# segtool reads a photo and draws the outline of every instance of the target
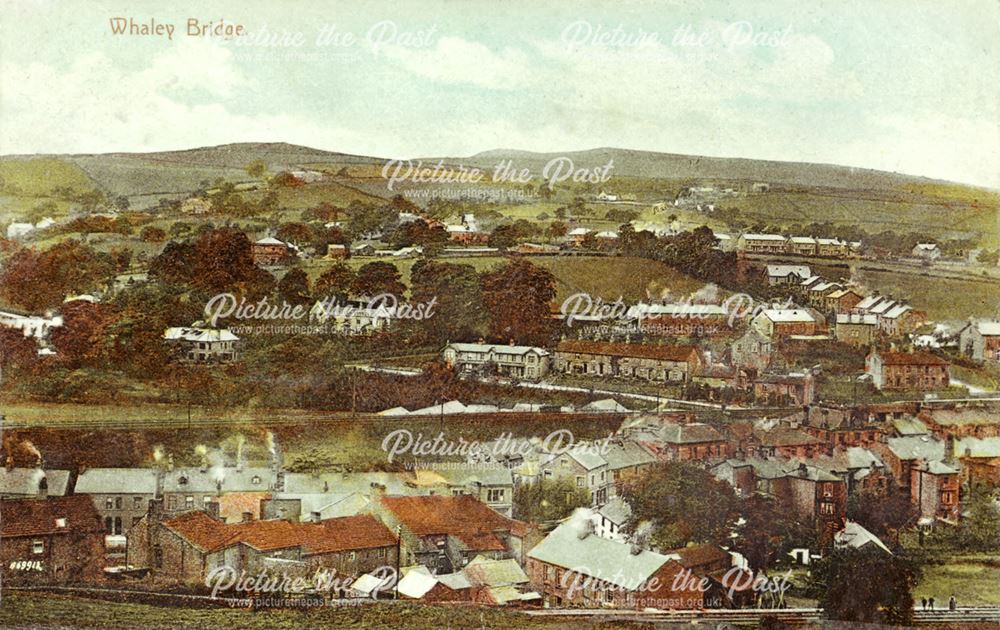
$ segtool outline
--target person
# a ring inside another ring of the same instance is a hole
[[[930,610],[934,610],[934,598],[932,597],[930,597],[928,601],[929,607]]]
[[[949,600],[949,610],[954,612],[957,608],[957,601],[954,595],[952,595]]]
[[[921,598],[921,602],[922,608],[923,610],[927,610],[927,598]]]

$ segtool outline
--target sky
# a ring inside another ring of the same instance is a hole
[[[553,152],[613,147],[687,154],[832,163],[907,173],[1000,188],[1000,3],[994,0],[681,1],[558,2],[526,1],[315,2],[310,0],[195,2],[0,0],[0,153],[86,153],[180,149],[234,142],[286,142],[339,152],[394,158],[467,155],[498,148]],[[113,34],[113,17],[174,27],[172,35]],[[201,36],[188,30],[189,21],[244,27],[243,37]]]

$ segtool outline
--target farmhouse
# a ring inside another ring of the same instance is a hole
[[[959,337],[959,350],[976,361],[1000,362],[1000,321],[970,321],[961,331]]]
[[[163,337],[168,348],[174,357],[182,362],[201,363],[227,363],[238,360],[240,338],[227,329],[217,329],[200,326],[196,324],[189,327],[172,327],[165,330]]]
[[[813,335],[817,334],[819,323],[814,315],[806,309],[767,309],[756,316],[751,323],[752,327],[769,339],[772,339],[794,335]]]
[[[879,389],[907,389],[928,390],[941,389],[949,386],[949,362],[937,356],[926,352],[882,352],[875,350],[866,357],[866,373],[872,376],[874,385]]]

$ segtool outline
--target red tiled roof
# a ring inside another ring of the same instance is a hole
[[[457,538],[471,550],[498,551],[506,549],[503,543],[495,534],[499,532],[509,532],[518,537],[523,537],[528,528],[525,523],[501,515],[473,497],[467,495],[449,496],[381,497],[382,505],[393,513],[405,527],[418,536],[447,534]]]
[[[601,342],[582,340],[563,340],[558,345],[555,351],[560,352],[643,358],[680,362],[688,360],[693,353],[697,353],[697,347],[689,345],[653,345]]]
[[[894,352],[880,352],[879,355],[883,365],[934,365],[946,366],[950,363],[942,358],[927,352],[914,352],[910,353]]]
[[[205,551],[214,551],[236,543],[233,531],[224,523],[214,518],[202,511],[192,511],[162,522],[162,525],[169,529],[193,545]]]
[[[97,533],[103,531],[99,516],[90,497],[86,495],[70,495],[70,496],[29,499],[0,500],[0,538],[78,533]],[[65,519],[65,524],[61,525],[60,519]]]
[[[370,515],[363,515],[331,519],[318,523],[294,523],[283,520],[259,520],[235,524],[226,524],[210,516],[206,512],[194,511],[163,522],[165,526],[189,542],[205,551],[215,551],[242,542],[262,552],[301,546],[307,555],[386,547],[396,544],[396,538],[385,526]]]
[[[702,544],[673,550],[667,553],[674,553],[681,557],[680,563],[688,569],[723,561],[724,560],[728,562],[730,558],[729,553],[724,550],[719,546],[711,544]]]

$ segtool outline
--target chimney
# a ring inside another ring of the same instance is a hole
[[[800,477],[804,478],[808,476],[808,468],[805,462],[800,462],[797,473]]]
[[[642,547],[636,542],[632,542],[630,545],[630,555],[635,556],[639,555],[642,551]]]
[[[321,513],[318,511],[310,511],[309,522],[315,524],[319,524],[321,521]]]
[[[207,457],[203,456],[201,461],[200,472],[205,474],[208,470],[209,466],[209,462]]]
[[[285,474],[283,470],[279,469],[276,473],[275,478],[274,490],[278,492],[284,492],[285,488]]]
[[[14,466],[14,460],[11,454],[8,454],[6,458],[6,463],[5,465],[8,472],[13,470]]]
[[[167,471],[171,473],[174,469],[174,463],[172,454],[168,454],[167,459]]]
[[[248,523],[254,521],[254,516],[252,512],[246,511],[241,513],[241,523]]]
[[[593,533],[595,528],[592,520],[588,518],[584,521],[583,526],[577,535],[579,540],[584,540]]]
[[[944,463],[951,465],[955,462],[954,452],[955,450],[955,438],[952,434],[948,434],[945,442]]]
[[[41,498],[46,498],[48,493],[48,486],[47,477],[43,474],[38,483],[38,496]]]

